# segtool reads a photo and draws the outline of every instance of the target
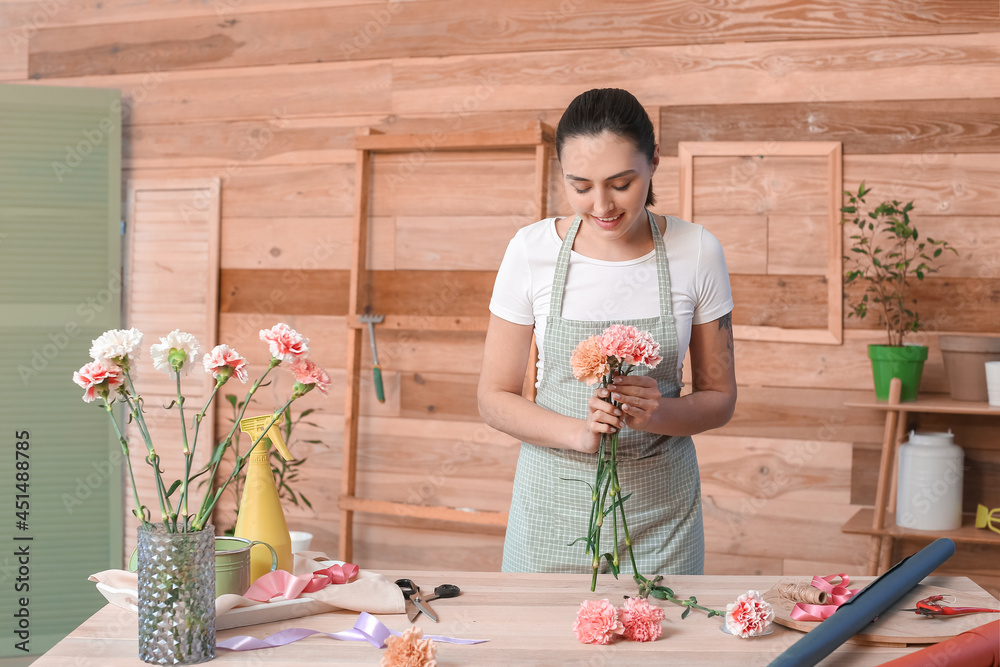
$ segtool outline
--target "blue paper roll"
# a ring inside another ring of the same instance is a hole
[[[877,617],[893,606],[916,585],[955,553],[955,543],[946,537],[935,541],[917,553],[902,560],[840,607],[833,615],[819,624],[770,663],[770,667],[811,667],[818,663],[863,629]]]

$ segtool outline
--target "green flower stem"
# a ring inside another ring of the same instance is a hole
[[[185,435],[185,474],[183,479],[180,505],[185,531],[188,527],[188,508],[190,472],[197,445],[197,440],[201,422],[215,397],[221,385],[217,382],[201,411],[193,417],[193,435],[189,453],[187,449],[186,431]],[[184,422],[182,400],[180,393],[180,380],[178,374],[177,383],[182,426]]]
[[[193,527],[198,531],[206,523],[211,511],[225,487],[213,494],[211,489],[224,452],[229,446],[244,414],[249,405],[251,399],[271,370],[280,364],[280,360],[272,357],[270,364],[263,374],[252,384],[244,400],[242,408],[234,421],[229,433],[214,449],[212,459],[213,463],[209,475],[209,491],[204,498],[200,509],[194,520]]]
[[[148,453],[144,461],[153,468],[158,500],[161,511],[161,520],[168,529],[173,510],[166,493],[166,488],[163,482],[159,467],[159,458],[152,444],[142,413],[140,398],[125,391],[122,395],[130,409],[131,414],[143,438]]]
[[[262,430],[260,434],[253,442],[244,456],[237,458],[234,468],[230,475],[214,495],[203,516],[200,512],[193,529],[200,530],[223,492],[233,480],[237,477],[244,467],[257,444],[267,435],[267,431],[275,424],[280,416],[284,411],[297,397],[294,396],[289,398],[283,406],[273,414],[271,420]],[[206,498],[212,496],[212,494],[208,494]]]
[[[646,580],[639,572],[634,556],[631,538],[628,529],[623,503],[619,503],[618,510],[621,515],[622,524],[631,564],[633,569],[634,577],[638,579]],[[615,485],[620,487],[620,483],[618,479],[617,470],[616,466],[613,472],[613,478]]]
[[[611,475],[606,475],[607,478],[599,495],[599,506],[595,523],[596,527],[594,535],[594,550],[592,562],[592,591],[596,590],[596,586],[597,576],[601,558],[600,545],[600,538],[604,515],[604,506],[611,480]]]
[[[619,502],[620,497],[620,485],[617,479],[617,455],[618,433],[616,432],[610,435],[611,449],[609,481],[611,485],[610,492],[612,503],[613,535],[614,536],[613,549],[613,563],[616,569],[620,564],[618,548],[619,535],[618,532],[618,517],[619,511],[623,509],[623,503]]]
[[[709,618],[716,616],[725,616],[725,612],[708,608],[699,604],[694,596],[684,599],[677,598],[672,590],[667,587],[656,585],[654,580],[652,584],[650,592],[657,598],[666,600],[672,603],[685,607],[682,617],[686,616],[690,609],[698,609],[706,612]]]
[[[606,434],[602,434],[598,454],[598,460],[596,476],[594,485],[592,489],[592,503],[590,515],[588,522],[588,540],[586,553],[598,554],[598,549],[597,544],[593,542],[594,533],[596,528],[596,518],[601,480],[602,478],[605,448],[606,444]]]
[[[133,418],[142,436],[147,449],[146,461],[153,469],[162,521],[168,529],[173,513],[173,509],[166,492],[159,466],[159,458],[155,451],[143,413],[142,406],[142,400],[135,388],[129,370],[122,369],[130,390],[122,393],[129,407]]]
[[[204,526],[221,496],[230,483],[239,475],[257,444],[266,436],[267,432],[277,421],[284,412],[298,397],[294,393],[283,406],[273,413],[270,422],[262,429],[260,434],[253,442],[243,456],[237,457],[234,467],[228,478],[217,490],[214,494],[210,492],[206,495],[201,508],[195,518],[193,526],[193,530],[201,530]],[[220,446],[224,450],[228,445],[246,410],[251,398],[268,372],[279,364],[280,360],[272,358],[271,364],[259,380],[255,382],[248,393],[242,409],[230,432]],[[213,481],[219,464],[221,463],[222,453],[217,451],[212,457],[216,459],[211,472]]]
[[[187,528],[187,494],[188,478],[190,474],[191,452],[189,446],[183,406],[185,400],[181,392],[180,369],[178,369],[174,372],[176,381],[177,403],[179,411],[181,426],[183,445],[183,453],[185,460],[185,472],[182,482],[182,490],[178,505],[183,522],[184,527]],[[176,517],[173,524],[176,531]]]
[[[111,405],[105,396],[104,401],[104,406],[112,423],[119,440],[128,471],[136,505],[136,515],[144,528],[149,529],[149,524],[145,521],[135,482],[134,474],[129,455],[129,450],[127,441],[123,435],[114,416]]]

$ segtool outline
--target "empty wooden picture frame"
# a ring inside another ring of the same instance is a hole
[[[749,314],[737,302],[733,333],[737,339],[825,344],[843,343],[843,306],[841,205],[842,199],[842,148],[840,142],[732,142],[679,142],[680,174],[680,210],[682,219],[702,224],[724,244],[736,301],[741,290],[761,297]]]

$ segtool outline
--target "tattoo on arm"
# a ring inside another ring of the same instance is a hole
[[[727,346],[731,354],[734,350],[733,330],[732,323],[732,313],[730,312],[718,319],[718,329],[721,331],[726,329],[728,333]]]

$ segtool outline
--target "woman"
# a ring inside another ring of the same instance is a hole
[[[632,494],[625,504],[637,565],[643,574],[701,574],[705,563],[698,466],[691,434],[722,426],[732,417],[736,399],[731,313],[733,306],[724,258],[719,242],[701,226],[647,211],[654,202],[650,181],[659,161],[652,124],[640,103],[625,90],[602,89],[585,92],[569,105],[557,128],[556,148],[573,217],[545,219],[521,229],[510,242],[496,280],[478,395],[480,412],[487,424],[522,440],[504,549],[503,571],[590,572],[592,564],[581,543],[569,544],[586,533],[591,501],[590,487],[580,481],[593,478],[601,435],[619,430],[619,471],[623,495]],[[574,379],[569,358],[578,343],[614,323],[628,323],[651,333],[660,345],[663,359],[655,369],[641,369],[596,392]],[[533,403],[521,395],[533,332],[539,349],[537,398]],[[682,361],[690,348],[694,391],[680,398]],[[619,411],[604,399],[611,393],[622,404]]]

